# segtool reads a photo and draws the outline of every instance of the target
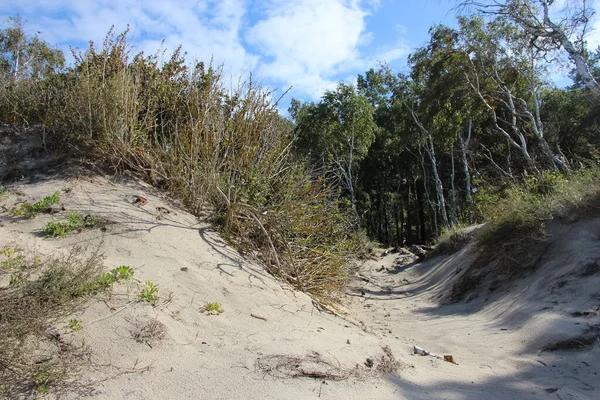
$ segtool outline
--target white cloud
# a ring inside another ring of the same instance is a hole
[[[267,11],[267,17],[249,29],[246,40],[273,61],[264,63],[260,69],[265,78],[292,85],[296,90],[309,95],[321,92],[334,84],[331,75],[335,69],[343,68],[343,64],[359,59],[358,46],[366,29],[364,18],[367,14],[358,4],[348,3],[342,0],[321,1],[317,0],[299,0],[294,2],[282,1],[271,2]]]
[[[112,24],[118,33],[130,25],[130,36],[137,52],[156,53],[164,38],[164,48],[172,52],[180,43],[189,56],[207,61],[214,56],[214,62],[226,64],[226,73],[236,77],[254,70],[266,84],[283,89],[293,85],[292,96],[316,99],[327,89],[333,88],[339,79],[354,75],[374,66],[379,61],[390,62],[406,56],[410,50],[400,39],[395,45],[384,48],[374,48],[373,34],[367,31],[366,19],[379,5],[378,0],[269,0],[258,2],[246,0],[147,0],[142,3],[137,0],[65,0],[61,2],[46,0],[5,0],[0,6],[0,16],[20,13],[27,22],[27,27],[34,31],[41,31],[45,40],[68,51],[68,45],[75,44],[84,48],[89,39],[100,45]]]

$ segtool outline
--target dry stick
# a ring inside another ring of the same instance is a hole
[[[265,321],[267,321],[267,318],[253,314],[250,314],[251,317]]]
[[[102,321],[114,316],[122,311],[130,305],[137,301],[138,300],[135,300],[131,301],[124,306],[113,313],[107,316],[88,322],[88,325],[91,324]]]

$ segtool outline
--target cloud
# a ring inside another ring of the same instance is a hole
[[[51,0],[4,0],[0,6],[0,17],[21,13],[28,29],[41,32],[44,39],[68,52],[69,45],[85,48],[89,39],[100,45],[112,24],[118,32],[130,26],[130,36],[137,52],[155,53],[161,46],[171,51],[181,44],[190,57],[208,61],[212,56],[215,62],[226,66],[226,72],[236,77],[253,71],[269,86],[284,89],[293,86],[292,96],[308,99],[317,99],[325,89],[333,88],[340,79],[346,79],[371,67],[378,61],[390,62],[405,57],[409,51],[402,38],[406,32],[398,32],[398,40],[394,45],[381,48],[375,47],[373,34],[368,31],[367,20],[381,5],[377,0],[271,0],[253,2],[245,0],[180,0],[176,1],[148,0],[141,2],[137,0],[65,0],[59,3]]]
[[[335,84],[332,76],[336,70],[343,69],[345,64],[351,63],[359,58],[358,46],[366,30],[365,19],[367,12],[358,5],[339,0],[322,1],[318,0],[299,0],[294,2],[282,1],[272,1],[268,6],[265,19],[261,20],[248,30],[247,41],[262,53],[267,61],[262,64],[259,71],[265,78],[294,86],[295,90],[308,94],[319,93]]]

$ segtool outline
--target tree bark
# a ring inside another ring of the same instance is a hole
[[[472,119],[469,119],[467,134],[467,138],[464,140],[462,134],[458,134],[461,147],[461,155],[463,170],[465,177],[465,199],[467,206],[472,202],[472,198],[471,179],[467,157],[467,153],[469,145],[471,139],[472,129]]]

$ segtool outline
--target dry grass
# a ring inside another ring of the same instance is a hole
[[[45,80],[0,87],[0,123],[39,125],[43,132],[53,132],[62,138],[66,148],[76,146],[95,162],[107,163],[114,171],[131,171],[184,203],[190,212],[199,215],[206,206],[215,211],[218,224],[229,241],[246,254],[256,254],[270,272],[299,289],[330,300],[342,293],[346,278],[346,265],[362,248],[362,240],[350,233],[349,210],[339,199],[340,194],[334,184],[306,167],[290,152],[294,138],[291,123],[278,115],[278,99],[254,81],[251,75],[236,85],[224,84],[222,76],[222,67],[203,63],[189,63],[179,48],[170,57],[163,55],[131,54],[126,32],[120,34],[110,31],[100,48],[92,47],[74,55],[74,64],[66,73],[53,75]],[[21,104],[22,115],[14,115],[15,104]]]
[[[436,243],[434,250],[427,255],[430,256],[452,254],[458,251],[467,245],[473,235],[473,231],[469,229],[468,225],[461,224],[457,224],[450,227],[444,227]]]
[[[0,395],[10,398],[17,398],[21,396],[35,396],[41,392],[52,391],[58,393],[64,390],[77,390],[84,387],[69,380],[79,367],[85,363],[85,349],[65,341],[59,333],[54,331],[52,326],[68,315],[73,313],[91,295],[103,287],[97,283],[104,268],[99,254],[95,253],[85,257],[82,249],[76,249],[67,255],[55,257],[43,260],[13,249],[5,250],[0,271],[0,353]]]
[[[137,342],[145,344],[152,348],[154,344],[162,340],[165,336],[167,332],[166,326],[161,322],[156,319],[152,319],[135,325],[137,326],[135,328],[131,333],[132,336]]]
[[[403,368],[404,364],[396,359],[388,346],[384,346],[380,355],[373,358],[367,358],[365,362],[358,364],[353,368],[343,368],[337,359],[336,361],[328,359],[316,352],[311,352],[305,355],[298,356],[290,355],[281,355],[265,356],[258,359],[256,365],[257,369],[266,374],[279,378],[297,378],[301,377],[322,380],[330,380],[334,381],[350,379],[351,378],[362,379],[376,376],[382,374],[387,374],[396,373]]]
[[[512,278],[522,276],[534,270],[552,240],[546,231],[546,224],[553,219],[559,218],[567,222],[574,221],[583,216],[596,216],[600,214],[600,169],[596,167],[574,172],[569,177],[556,174],[544,174],[530,179],[524,184],[507,191],[505,197],[482,210],[483,214],[490,221],[475,239],[475,257],[468,269],[454,284],[450,301],[458,301],[464,299],[467,293],[479,287],[483,281],[507,282]]]

